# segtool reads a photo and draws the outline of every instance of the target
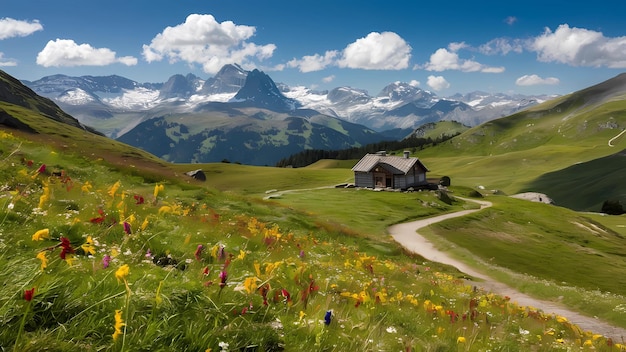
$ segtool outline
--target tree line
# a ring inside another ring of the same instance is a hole
[[[366,153],[375,153],[379,151],[399,150],[404,149],[409,150],[413,153],[419,149],[423,149],[427,146],[433,146],[446,141],[461,133],[457,133],[452,135],[443,135],[433,139],[430,137],[424,138],[413,136],[408,137],[402,140],[386,141],[368,144],[364,146],[350,148],[339,150],[308,149],[292,155],[277,162],[276,167],[293,167],[295,168],[307,166],[323,159],[345,160],[358,159],[362,158]]]

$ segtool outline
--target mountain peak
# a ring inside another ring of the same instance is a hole
[[[299,105],[295,100],[285,97],[280,91],[272,79],[266,74],[255,68],[253,71],[249,72],[246,78],[245,83],[234,97],[235,101],[241,102],[251,106],[265,108],[274,111],[289,111],[293,110]]]
[[[245,83],[248,72],[236,64],[225,64],[213,78],[206,80],[200,91],[201,93],[206,94],[237,93]]]

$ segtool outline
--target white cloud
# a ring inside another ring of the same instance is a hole
[[[1,40],[13,37],[22,37],[27,36],[37,31],[43,30],[43,26],[39,23],[38,19],[31,22],[12,19],[13,18],[0,18],[0,40]]]
[[[436,91],[438,91],[449,88],[450,86],[449,82],[447,82],[443,76],[436,76],[430,75],[429,77],[428,75],[427,85],[432,89]]]
[[[329,76],[325,77],[321,80],[325,83],[329,83],[332,82],[336,78],[335,75],[331,75]]]
[[[338,53],[337,51],[327,51],[323,56],[318,54],[308,56],[304,56],[301,60],[293,59],[287,63],[287,67],[295,67],[299,68],[299,71],[304,73],[309,72],[317,71],[321,70],[334,63],[334,59],[337,57]]]
[[[450,49],[441,48],[431,55],[430,61],[422,67],[428,71],[434,71],[439,72],[447,70],[458,70],[464,72],[474,72],[497,73],[504,72],[504,67],[492,67],[481,64],[473,60],[465,59],[461,59],[456,51],[456,50],[466,47],[453,42],[449,47]]]
[[[4,55],[1,51],[0,54],[0,67],[6,67],[13,66],[17,66],[17,61],[3,57]]]
[[[409,82],[409,86],[410,85],[414,87],[416,87],[420,86],[420,82],[416,80],[412,80]]]
[[[573,66],[584,66],[618,68],[626,68],[626,36],[611,38],[606,37],[600,32],[595,31],[582,28],[570,27],[566,24],[562,24],[553,32],[547,27],[543,34],[533,39],[529,46],[530,50],[537,52],[538,60],[544,62],[555,62],[567,64]]]
[[[517,22],[517,18],[514,16],[507,16],[509,17],[505,18],[504,22],[508,24],[508,25],[512,25]]]
[[[397,34],[392,32],[372,32],[365,37],[361,38],[350,44],[344,49],[342,57],[337,63],[339,67],[343,67],[370,70],[397,70],[404,69],[408,67],[411,54],[411,48],[404,39]]]
[[[482,45],[478,48],[479,52],[486,55],[495,55],[497,54],[506,55],[511,52],[518,53],[522,53],[523,51],[524,45],[522,41],[518,39],[512,40],[505,38],[496,38]]]
[[[63,39],[57,39],[54,41],[50,40],[46,45],[42,51],[38,53],[36,61],[39,65],[46,67],[77,66],[104,66],[116,63],[121,63],[128,66],[132,66],[137,64],[137,59],[129,56],[121,57],[117,57],[115,52],[107,48],[95,48],[88,44],[76,44],[73,40]]]
[[[276,48],[275,44],[259,45],[246,41],[254,35],[256,28],[252,26],[238,25],[231,21],[217,22],[212,15],[191,14],[186,18],[185,22],[173,27],[168,27],[154,37],[149,45],[143,45],[143,55],[145,60],[149,62],[162,60],[166,58],[171,62],[184,61],[191,64],[197,63],[201,65],[206,73],[216,73],[225,64],[236,63],[246,66],[252,58],[263,60],[272,56]]]
[[[561,82],[558,78],[552,77],[543,78],[535,74],[530,75],[526,75],[519,77],[516,81],[516,85],[521,86],[546,85],[557,85]]]

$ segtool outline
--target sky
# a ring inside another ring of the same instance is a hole
[[[586,2],[526,0],[522,2],[492,1],[434,1],[320,0],[314,1],[284,0],[82,0],[2,0],[0,7],[0,69],[21,80],[36,80],[49,75],[98,76],[118,75],[140,82],[165,82],[174,74],[193,74],[204,79],[213,77],[224,64],[237,63],[247,70],[258,69],[269,75],[275,82],[321,90],[344,86],[367,90],[370,95],[376,95],[388,84],[399,81],[409,83],[442,96],[479,91],[492,93],[549,94],[565,94],[594,85],[626,71],[626,0]]]

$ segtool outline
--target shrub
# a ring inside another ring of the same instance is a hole
[[[611,215],[620,215],[626,213],[620,201],[618,200],[606,200],[603,204],[601,210],[601,212]]]

